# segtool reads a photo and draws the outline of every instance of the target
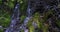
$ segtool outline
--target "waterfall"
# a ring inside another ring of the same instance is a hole
[[[24,26],[27,25],[28,22],[31,18],[30,14],[31,15],[30,11],[32,10],[29,8],[27,10],[28,13],[26,14],[29,15],[25,18],[24,22]],[[27,30],[25,27],[24,32],[28,32],[28,28]]]
[[[19,9],[20,5],[21,4],[17,3],[13,11],[13,13],[10,26],[7,28],[5,32],[19,32],[20,31],[19,26],[20,28],[20,22],[19,17],[20,13]]]
[[[25,31],[23,32],[28,32],[28,30],[26,26],[28,22],[32,17],[32,11],[31,13],[32,9],[30,7],[30,0],[28,0],[28,5],[27,10],[27,14],[26,19],[25,17],[23,24],[19,27]]]

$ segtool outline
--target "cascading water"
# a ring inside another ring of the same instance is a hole
[[[30,13],[31,9],[28,6],[27,11],[28,13],[27,14],[29,15],[25,18],[25,20],[24,20],[24,25],[26,25],[31,18],[30,14],[32,14]],[[24,30],[24,32],[28,32],[28,29],[25,28]],[[29,5],[28,5],[29,6]]]
[[[20,28],[19,22],[20,24],[19,15],[20,15],[19,11],[20,13],[19,9],[20,5],[21,4],[17,3],[13,11],[13,13],[10,26],[9,28],[8,26],[8,30],[7,28],[5,32],[19,32],[20,31],[19,26]]]
[[[21,14],[19,13],[19,7],[20,6],[19,3],[17,3],[14,9],[12,17],[10,27],[8,27],[8,29],[7,28],[5,32],[19,32],[20,31],[20,29],[23,29],[24,30],[24,32],[28,32],[28,30],[26,26],[28,22],[32,18],[32,15],[35,12],[31,10],[34,10],[35,8],[37,8],[40,12],[44,13],[45,10],[43,11],[43,8],[50,10],[51,6],[49,4],[48,5],[45,3],[45,1],[43,1],[42,2],[37,0],[36,3],[34,2],[34,0],[33,0],[34,4],[31,3],[30,0],[28,0],[28,7],[27,7],[27,17],[25,19],[22,25],[20,26],[19,22],[20,24],[19,15]],[[33,7],[33,5],[35,4],[34,8],[30,8]],[[55,8],[55,5],[53,9],[57,9]],[[38,7],[35,7],[35,6],[38,6]],[[50,24],[53,25],[51,24],[52,22],[50,21],[51,23]],[[32,24],[35,25],[35,23]],[[42,8],[41,6],[43,6]],[[38,3],[38,2],[40,2]],[[41,3],[39,4],[39,3]],[[42,5],[40,6],[40,5]],[[39,10],[39,9],[41,9]],[[42,17],[41,18],[42,19]],[[32,1],[32,0],[31,1]],[[31,4],[32,4],[32,5]],[[41,11],[40,10],[41,10]],[[40,15],[41,16],[41,15]]]
[[[28,29],[26,29],[27,27],[26,26],[28,22],[32,17],[32,15],[33,11],[31,14],[32,9],[30,7],[30,0],[28,0],[28,4],[27,11],[27,16],[24,21],[22,26],[20,28],[22,27],[24,31],[24,32],[28,32]]]

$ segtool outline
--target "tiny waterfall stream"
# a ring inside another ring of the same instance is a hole
[[[30,2],[28,1],[28,7],[27,7],[27,17],[24,19],[24,21],[21,27],[23,28],[24,32],[28,32],[28,30],[26,26],[28,22],[32,17],[31,15],[33,14],[31,13],[31,9],[30,9]],[[22,26],[23,26],[23,27]]]
[[[16,6],[14,7],[14,10],[13,10],[13,15],[12,15],[11,23],[10,26],[7,28],[5,32],[20,32],[20,29],[23,29],[24,30],[24,32],[28,32],[28,29],[27,29],[27,23],[28,23],[28,21],[32,18],[32,15],[34,13],[34,11],[32,11],[32,9],[30,8],[31,6],[30,5],[31,5],[30,0],[28,0],[28,7],[27,7],[27,10],[26,13],[27,13],[27,15],[26,18],[24,20],[22,25],[20,25],[20,18],[19,15],[20,15],[19,7],[20,7],[20,4],[18,3],[16,4]],[[45,5],[45,2],[43,6],[45,7],[45,9],[47,9],[50,10],[51,7],[49,5]],[[42,19],[43,15],[40,15],[40,18]],[[45,12],[42,10],[42,12]],[[56,9],[56,8],[53,8]],[[50,22],[51,25],[52,25]],[[43,2],[42,2],[43,3]],[[37,4],[36,4],[37,5]],[[41,5],[41,4],[40,5]],[[45,6],[44,6],[45,5]],[[46,6],[46,7],[45,6]],[[34,9],[33,9],[34,10]],[[41,12],[41,11],[40,11]],[[41,17],[42,16],[42,17]]]
[[[28,32],[28,29],[26,29],[26,25],[31,18],[32,12],[31,14],[30,3],[28,3],[27,14],[27,16],[24,21],[22,25],[20,27],[19,22],[20,24],[19,15],[20,15],[19,6],[20,6],[19,3],[17,3],[14,9],[12,17],[10,26],[7,28],[5,32],[20,32],[20,29],[23,29],[25,31],[23,32]]]
[[[19,8],[20,4],[18,3],[17,3],[13,11],[13,13],[10,26],[7,28],[5,32],[19,32],[20,31],[19,26],[20,28],[19,24],[20,22],[19,17],[20,13]]]

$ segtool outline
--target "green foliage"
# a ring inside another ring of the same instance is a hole
[[[29,27],[29,32],[34,32],[34,27],[32,26]]]
[[[0,16],[1,14],[0,19],[0,25],[4,26],[2,27],[7,27],[9,25],[10,21],[10,16],[7,12],[1,11],[1,12]]]
[[[2,0],[0,0],[0,5],[2,2]]]
[[[40,14],[38,12],[33,15],[33,18],[30,19],[29,22],[27,23],[27,26],[29,30],[29,32],[36,32],[39,31],[39,29],[42,29],[43,30],[43,32],[47,32],[48,29],[49,27],[49,25],[45,23],[43,23],[47,21],[48,16],[51,14],[53,15],[55,12],[53,12],[53,10],[48,11],[48,12],[44,13],[44,16],[43,19],[40,18]],[[11,17],[10,16],[12,15],[8,13],[12,13],[12,12],[8,12],[11,11],[14,8],[14,5],[15,5],[15,0],[7,0],[7,2],[4,2],[4,5],[2,5],[3,2],[2,2],[2,0],[0,0],[0,5],[4,6],[4,8],[3,9],[0,9],[0,26],[3,26],[5,28],[8,27],[10,25]],[[26,10],[27,10],[27,5],[28,3],[27,2],[28,0],[17,0],[20,3],[20,11],[22,15],[21,14],[20,20],[22,24],[24,20],[26,18]],[[38,30],[35,30],[34,26],[32,25],[32,22],[34,22],[37,23],[37,26],[38,26]],[[60,27],[60,19],[56,20],[56,24]],[[4,29],[0,29],[0,32],[3,32],[4,31]],[[8,10],[6,11],[4,8],[6,8]],[[22,29],[21,32],[25,32]],[[6,8],[7,6],[9,9]],[[11,9],[10,11],[9,9]],[[5,6],[4,5],[5,5]],[[6,6],[6,7],[5,7]]]
[[[56,23],[60,28],[60,20],[59,18],[56,22]]]
[[[27,16],[22,15],[20,18],[20,22],[22,23],[26,17]]]
[[[3,29],[0,29],[0,32],[3,32]]]

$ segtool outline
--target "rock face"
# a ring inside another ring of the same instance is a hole
[[[20,21],[19,17],[20,19],[19,14],[20,16],[19,5],[20,7],[19,3],[17,3],[13,11],[13,13],[10,26],[9,27],[5,32],[19,32],[20,30],[19,26],[20,28]]]
[[[60,13],[60,12],[58,13],[58,11],[60,11],[58,7],[59,0],[30,0],[28,1],[30,6],[29,6],[31,10],[33,13],[32,14],[36,12],[43,13],[48,11],[51,10],[51,9],[54,10],[54,12],[56,12],[56,14],[54,16],[57,14],[57,15],[59,14],[60,15],[59,13]],[[53,30],[56,28],[59,30],[57,27],[55,27],[56,25],[54,25],[55,23],[54,23],[55,21],[53,19],[52,20],[50,20],[50,22],[48,21],[50,24],[49,25],[51,24],[53,26],[50,29],[53,29],[51,31]],[[52,14],[52,17],[54,18]],[[49,18],[50,19],[50,18]],[[53,20],[53,21],[52,20]],[[51,23],[50,22],[51,22]],[[54,28],[54,29],[53,28]]]
[[[50,8],[58,5],[58,0],[31,0],[27,1],[30,2],[30,7],[32,10],[39,11],[41,13],[42,13],[47,10],[50,9]]]

